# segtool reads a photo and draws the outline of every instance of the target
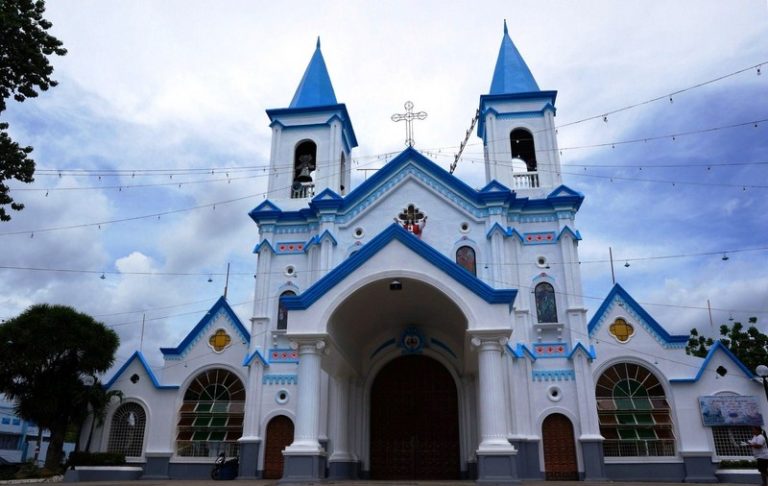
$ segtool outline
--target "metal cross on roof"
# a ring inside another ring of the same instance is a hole
[[[414,105],[411,101],[407,101],[404,105],[407,113],[401,114],[393,114],[391,118],[395,122],[406,120],[406,136],[405,145],[411,148],[414,144],[412,123],[414,119],[422,120],[427,117],[427,112],[421,111],[414,114],[412,110]]]

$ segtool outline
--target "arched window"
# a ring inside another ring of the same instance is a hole
[[[670,410],[664,390],[656,376],[643,366],[631,363],[619,363],[606,370],[598,379],[596,387],[597,409],[599,417],[601,435],[605,438],[603,446],[605,456],[616,457],[675,456],[675,441]]]
[[[245,390],[241,381],[235,374],[223,369],[211,369],[197,375],[186,390],[179,415],[178,430],[176,442],[177,454],[181,456],[202,457],[214,457],[223,451],[228,457],[238,455],[238,439],[242,436],[245,398]]]
[[[313,179],[311,174],[316,170],[316,162],[317,146],[312,140],[305,140],[296,146],[294,157],[293,174],[293,182],[291,188],[291,198],[305,198],[313,195]]]
[[[537,165],[535,149],[533,135],[528,131],[521,128],[517,128],[510,133],[511,153],[512,158],[519,158],[525,162],[529,172],[535,172],[537,169]]]
[[[146,420],[146,414],[142,406],[136,403],[127,403],[122,405],[117,409],[112,417],[109,437],[108,441],[107,452],[122,454],[129,457],[138,457],[142,455]]]
[[[469,246],[463,246],[458,248],[456,252],[456,263],[471,273],[476,276],[476,257],[475,252],[473,248]]]
[[[286,330],[288,322],[288,314],[287,310],[280,299],[278,302],[278,307],[277,330]],[[294,291],[288,290],[281,293],[280,297],[287,296],[295,296],[296,294]]]
[[[555,292],[553,287],[550,283],[543,282],[535,286],[535,300],[538,323],[554,323],[558,322]]]

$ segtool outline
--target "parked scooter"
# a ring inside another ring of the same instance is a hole
[[[214,462],[214,467],[211,471],[211,478],[214,480],[232,480],[237,476],[239,469],[239,460],[237,457],[227,460],[224,452],[221,452]]]

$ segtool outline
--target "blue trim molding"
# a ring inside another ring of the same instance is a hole
[[[575,380],[575,371],[571,369],[555,369],[551,370],[532,370],[532,377],[533,381],[566,381]]]
[[[217,301],[192,330],[178,346],[174,348],[168,347],[161,347],[160,350],[166,360],[171,359],[181,359],[192,346],[201,339],[203,333],[217,318],[220,314],[224,314],[230,321],[234,329],[244,343],[250,343],[250,335],[237,316],[227,302],[224,297],[220,297]]]
[[[691,378],[675,378],[669,379],[670,383],[696,383],[702,376],[704,372],[713,358],[713,356],[719,352],[725,354],[727,358],[731,360],[744,375],[749,379],[754,379],[755,375],[724,345],[718,339],[714,344],[703,361],[696,375]]]
[[[134,360],[138,360],[141,365],[150,379],[155,388],[161,390],[175,390],[179,389],[180,385],[161,385],[159,381],[144,357],[140,351],[135,351],[131,356],[118,370],[104,386],[105,390],[111,388],[114,384],[130,365]]]
[[[671,335],[618,284],[615,285],[589,322],[588,327],[588,334],[591,339],[601,326],[607,322],[609,310],[615,305],[623,307],[622,314],[628,315],[635,319],[665,348],[684,348],[688,341],[689,335]]]
[[[393,223],[373,239],[306,290],[301,295],[281,297],[281,301],[288,310],[304,310],[308,308],[340,282],[365,263],[395,239],[416,254],[420,256],[463,286],[490,304],[506,304],[511,307],[517,295],[517,289],[494,289],[418,238],[395,223]]]
[[[262,377],[262,384],[269,385],[298,385],[298,378],[296,374],[269,374]]]
[[[256,349],[254,352],[244,358],[242,365],[248,367],[254,360],[258,360],[264,367],[268,367],[269,364],[262,354]]]

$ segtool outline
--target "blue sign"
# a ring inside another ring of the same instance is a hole
[[[699,402],[703,426],[762,426],[764,421],[760,409],[758,399],[753,396],[703,396],[699,398]]]

